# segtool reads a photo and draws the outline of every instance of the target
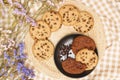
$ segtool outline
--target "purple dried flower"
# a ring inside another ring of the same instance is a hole
[[[18,73],[20,73],[23,66],[24,66],[23,63],[18,63],[17,65],[17,69]]]
[[[22,42],[18,45],[19,47],[20,55],[23,54],[24,48],[24,43]]]
[[[25,76],[29,76],[30,74],[29,68],[28,70],[26,67],[24,67],[22,68],[22,72]]]
[[[26,77],[24,75],[20,78],[22,78],[22,80],[26,80]]]
[[[13,5],[14,5],[21,9],[23,13],[24,11],[26,13],[27,12],[22,5],[23,4],[21,4],[18,2],[14,2]]]
[[[32,26],[36,26],[37,25],[34,19],[33,20],[30,16],[26,15],[26,20],[29,24],[30,22]]]
[[[17,50],[15,49],[13,50],[14,58],[17,56]]]
[[[9,57],[8,55],[5,51],[4,53],[4,58],[6,59],[10,59],[10,55]]]
[[[25,76],[33,78],[35,76],[33,70],[31,70],[25,67],[23,67],[22,70],[22,72]]]
[[[15,76],[11,73],[10,76],[12,78]]]
[[[5,11],[6,10],[2,9],[2,16],[5,16]]]
[[[12,0],[7,0],[9,4],[13,5],[11,4],[13,4]]]
[[[3,0],[0,0],[0,2],[3,6],[4,4]]]
[[[20,57],[20,59],[26,59],[26,55],[25,54],[21,54]]]
[[[18,61],[19,60],[26,59],[26,55],[24,54],[22,54],[15,57]]]
[[[5,69],[3,67],[2,72],[5,72]]]
[[[35,75],[33,71],[34,70],[29,70],[30,72],[30,76],[32,79]]]
[[[18,10],[20,9],[14,8],[16,9],[12,12],[15,14],[25,16],[27,14],[25,12]]]

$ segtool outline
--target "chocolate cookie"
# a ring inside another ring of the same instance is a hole
[[[76,61],[75,60],[71,58],[67,58],[66,60],[62,62],[62,66],[65,72],[72,74],[80,74],[84,72],[86,68],[86,65],[80,62]]]
[[[73,41],[72,45],[72,49],[75,55],[79,50],[86,48],[90,50],[95,50],[96,45],[95,44],[94,39],[93,41],[90,37],[84,36],[80,36],[76,37]]]

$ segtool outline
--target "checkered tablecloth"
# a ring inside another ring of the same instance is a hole
[[[79,80],[120,80],[120,0],[75,0],[77,1],[81,1],[85,6],[89,7],[95,11],[99,16],[100,17],[103,24],[105,34],[106,38],[107,46],[106,45],[106,50],[103,57],[101,61],[97,66],[94,72],[93,72],[89,75],[81,79],[76,79]],[[35,80],[54,80],[46,75],[43,75],[42,73],[38,75]]]
[[[100,17],[103,24],[104,30],[106,37],[107,47],[106,45],[106,50],[103,57],[102,58],[101,62],[98,64],[94,72],[93,72],[89,75],[83,78],[82,80],[120,80],[120,0],[75,0],[77,1],[81,1],[85,6],[89,7],[95,11],[99,16]],[[41,74],[43,73],[37,73],[36,71],[36,75],[35,80],[52,80],[54,79],[46,75]],[[2,24],[2,22],[0,19],[0,24]],[[76,80],[80,80],[82,79],[78,79]]]

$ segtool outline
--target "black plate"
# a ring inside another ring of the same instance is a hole
[[[61,72],[65,75],[69,77],[76,78],[80,78],[85,76],[91,73],[94,69],[86,71],[81,74],[72,74],[68,73],[63,70],[59,56],[59,51],[58,53],[59,47],[63,44],[64,44],[70,40],[73,40],[75,37],[80,36],[84,36],[86,35],[78,34],[70,34],[72,35],[68,35],[61,39],[58,43],[55,50],[54,55],[54,60],[56,65],[60,72]],[[98,57],[98,52],[96,47],[95,51]],[[72,44],[72,43],[73,42],[69,43]]]

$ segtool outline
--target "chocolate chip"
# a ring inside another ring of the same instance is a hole
[[[53,11],[50,11],[50,13],[53,13]]]
[[[39,55],[39,53],[36,54]]]
[[[34,28],[31,29],[34,30]]]
[[[85,26],[88,27],[88,25]]]
[[[92,19],[92,17],[89,17],[89,19]]]
[[[86,23],[89,24],[91,22],[89,21]]]
[[[63,18],[65,18],[65,12],[63,15]]]
[[[50,26],[50,29],[52,29],[52,26]]]
[[[54,23],[55,26],[57,23]]]
[[[82,60],[85,61],[85,59]]]
[[[48,18],[47,20],[49,21],[51,19]]]
[[[44,34],[41,34],[42,37]]]
[[[57,12],[54,12],[54,14],[57,14]]]
[[[44,26],[41,27],[44,28]]]
[[[62,8],[65,9],[65,7]]]
[[[46,47],[49,48],[49,46]]]
[[[40,27],[37,28],[40,29]]]
[[[73,16],[76,14],[72,13]]]
[[[43,21],[47,22],[46,19]]]
[[[77,9],[75,6],[72,8]]]
[[[69,8],[70,12],[72,9],[73,8]]]
[[[59,20],[59,18],[56,18],[56,20]]]
[[[42,56],[38,56],[40,57],[44,59],[46,58]]]
[[[41,24],[38,25],[41,26]]]
[[[47,45],[47,43],[44,44]]]
[[[90,30],[89,28],[88,31]]]
[[[86,22],[86,19],[82,19],[83,22]]]

